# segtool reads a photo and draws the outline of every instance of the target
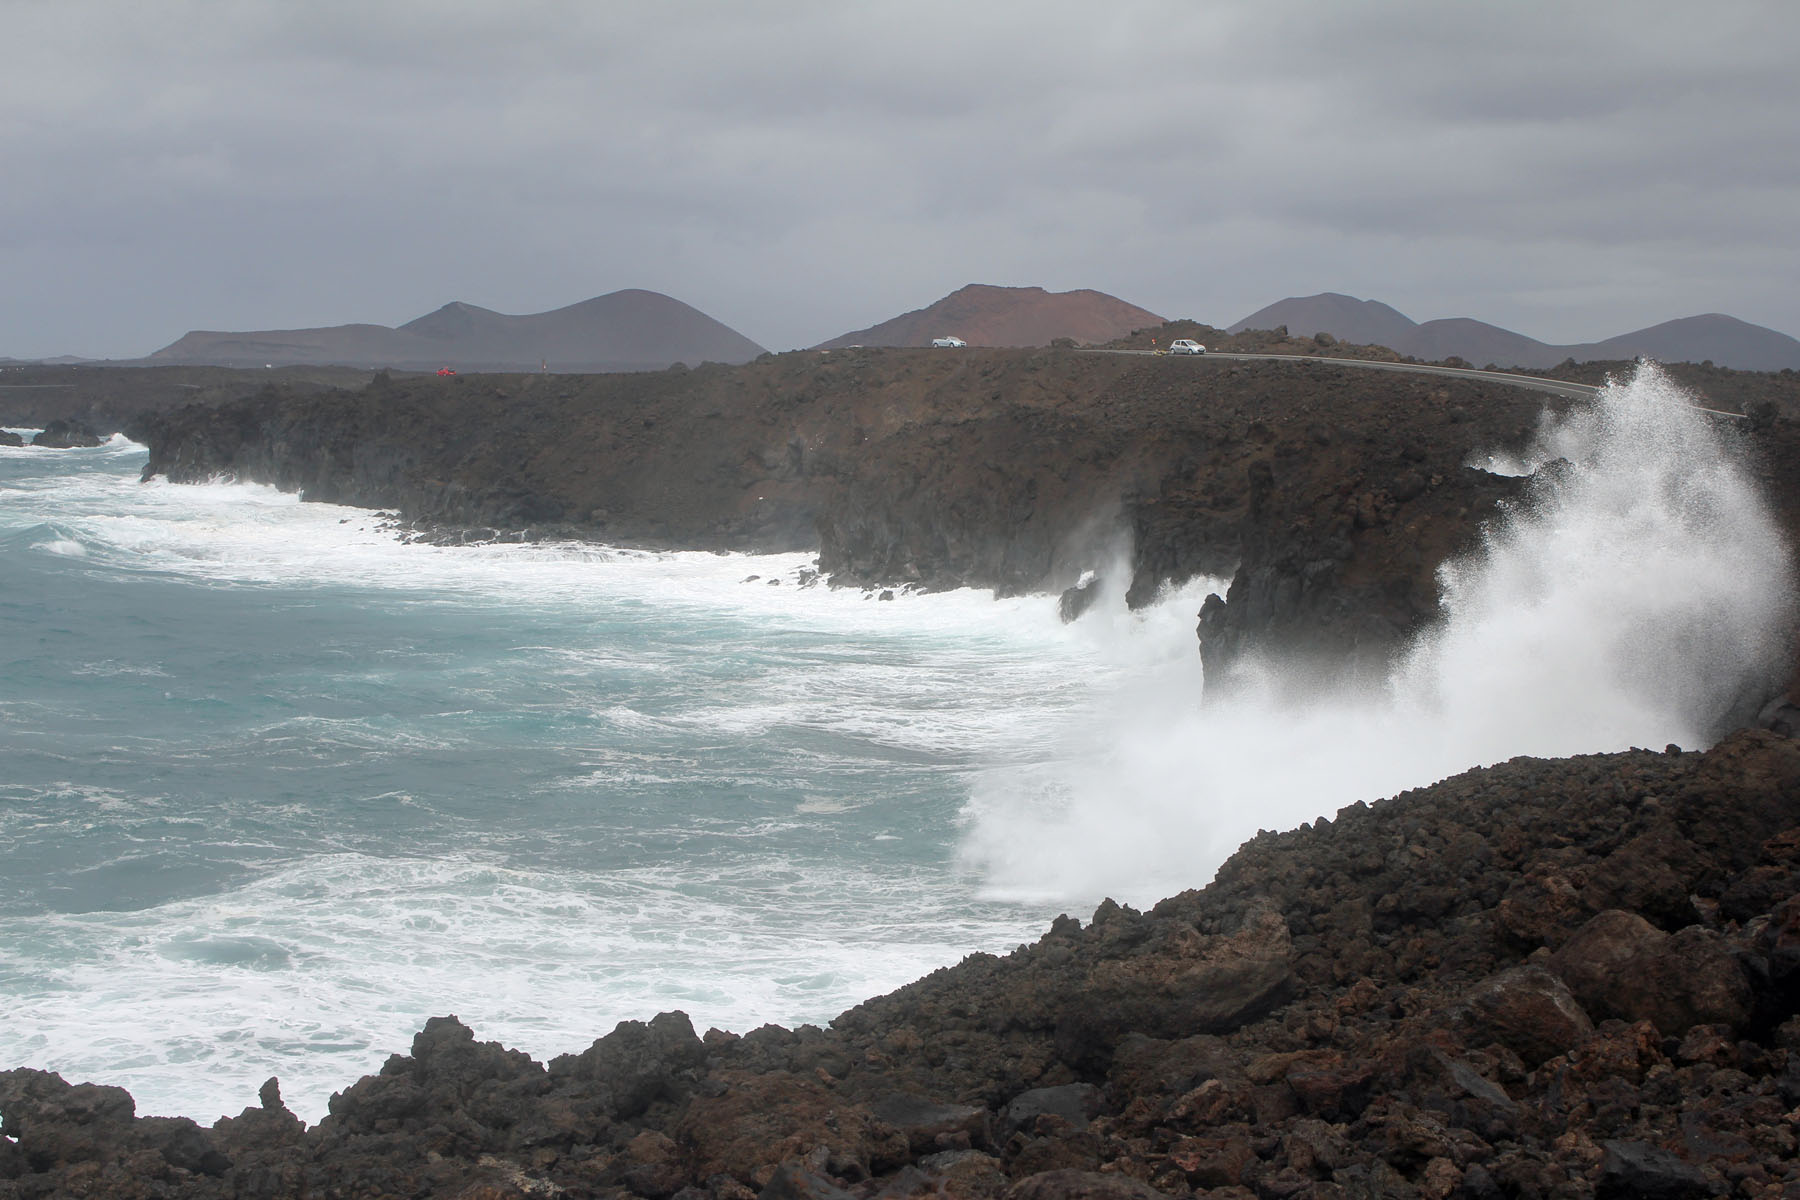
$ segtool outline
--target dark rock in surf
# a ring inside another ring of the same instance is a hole
[[[0,447],[23,447],[25,443],[22,436],[9,430],[0,429]]]
[[[74,448],[99,446],[106,440],[80,421],[60,419],[49,422],[32,440],[32,445],[50,448]]]
[[[1078,619],[1093,606],[1100,596],[1100,581],[1097,575],[1063,591],[1060,596],[1058,610],[1060,618],[1064,623],[1070,623]]]
[[[1767,702],[1759,712],[1755,723],[1760,728],[1767,729],[1791,738],[1800,738],[1800,706],[1785,692]]]

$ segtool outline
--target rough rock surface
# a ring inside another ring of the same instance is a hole
[[[310,497],[398,510],[417,536],[449,541],[573,537],[662,546],[817,550],[837,584],[1065,591],[1091,571],[1141,605],[1165,582],[1205,576],[1231,581],[1199,616],[1202,648],[1216,693],[1246,656],[1282,657],[1318,666],[1320,674],[1379,675],[1397,644],[1437,615],[1437,565],[1473,540],[1496,504],[1530,485],[1465,469],[1468,454],[1517,449],[1535,426],[1543,395],[1470,382],[1293,363],[1135,357],[1067,350],[969,350],[965,353],[871,349],[769,356],[746,366],[604,376],[534,375],[378,378],[341,369],[24,367],[0,404],[14,423],[71,417],[153,443],[151,470],[181,480],[233,474],[300,490]],[[1715,406],[1753,413],[1733,426],[1786,526],[1800,536],[1800,377],[1679,365],[1670,370]],[[1119,347],[1194,335],[1216,348],[1300,356],[1393,357],[1389,351],[1259,330],[1234,335],[1179,321],[1134,331]],[[1567,364],[1553,373],[1594,383],[1630,364]],[[1800,722],[1782,707],[1766,723]],[[1068,596],[1071,616],[1093,593]]]
[[[573,537],[668,547],[819,551],[819,567],[838,584],[1063,592],[1091,573],[1140,606],[1165,584],[1204,576],[1231,581],[1197,616],[1201,648],[1215,695],[1250,656],[1314,668],[1308,679],[1383,676],[1398,645],[1438,615],[1438,566],[1473,543],[1499,503],[1528,494],[1531,483],[1465,467],[1472,456],[1520,450],[1546,408],[1572,403],[1501,385],[1331,366],[1042,350],[957,351],[874,349],[769,356],[745,366],[597,376],[532,375],[381,378],[358,392],[268,388],[250,399],[141,415],[128,430],[152,447],[148,471],[178,481],[236,475],[299,491],[311,499],[393,509],[437,540]],[[1800,530],[1800,424],[1774,416],[1741,430],[1767,490],[1790,527]]]
[[[98,446],[105,440],[85,423],[73,420],[59,419],[50,422],[32,438],[32,445],[60,449]]]
[[[378,380],[363,391],[302,394],[276,387],[242,401],[145,416],[130,431],[152,447],[148,472],[179,481],[226,475],[266,481],[317,499],[394,509],[442,539],[567,536],[694,548],[819,549],[821,569],[841,584],[1063,591],[1092,570],[1141,605],[1166,581],[1235,576],[1226,600],[1202,617],[1208,666],[1220,673],[1241,653],[1278,646],[1341,667],[1383,663],[1397,640],[1436,615],[1436,565],[1477,536],[1480,521],[1521,484],[1462,466],[1475,450],[1517,449],[1535,427],[1545,396],[1477,383],[1326,367],[1035,350],[966,352],[879,350],[774,356],[742,367],[606,376],[469,376]]]
[[[843,1014],[829,1027],[697,1035],[680,1013],[624,1024],[583,1052],[544,1065],[487,1041],[450,1016],[430,1021],[410,1049],[335,1097],[328,1118],[304,1130],[266,1084],[258,1106],[205,1130],[184,1119],[136,1118],[126,1092],[25,1069],[0,1074],[0,1197],[679,1197],[683,1200],[812,1197],[1387,1197],[1788,1196],[1800,1181],[1800,744],[1764,731],[1742,731],[1705,753],[1633,752],[1558,760],[1516,759],[1247,843],[1206,889],[1169,898],[1144,914],[1107,902],[1087,925],[1063,917],[1036,943],[1004,957],[977,955]],[[1614,877],[1622,851],[1658,886],[1622,889]]]

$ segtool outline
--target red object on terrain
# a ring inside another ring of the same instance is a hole
[[[446,367],[442,367],[435,373],[439,376],[451,376],[457,374],[453,369]]]

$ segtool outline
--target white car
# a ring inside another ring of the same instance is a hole
[[[963,339],[952,336],[934,338],[931,345],[936,348],[956,348],[965,347],[966,343]]]
[[[1204,355],[1207,347],[1191,339],[1177,339],[1170,343],[1168,353],[1177,354]]]

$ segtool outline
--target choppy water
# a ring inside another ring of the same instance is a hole
[[[1741,474],[1668,382],[1652,372],[1614,390],[1589,415],[1547,428],[1539,454],[1576,463],[1562,490],[1494,531],[1483,556],[1445,571],[1448,623],[1404,664],[1392,692],[1284,709],[1252,698],[1202,711],[1193,629],[1204,583],[1134,617],[1116,601],[1066,627],[1044,597],[1001,601],[973,592],[883,600],[795,584],[806,558],[627,553],[582,546],[433,547],[400,544],[367,512],[307,504],[255,486],[138,484],[144,450],[121,440],[89,451],[0,450],[0,1059],[131,1087],[142,1111],[210,1118],[245,1107],[269,1074],[305,1118],[442,1012],[540,1058],[580,1049],[619,1021],[680,1007],[702,1028],[816,1021],[977,949],[1004,951],[1108,894],[1140,904],[1205,880],[1242,838],[1520,752],[1553,754],[1702,740],[1708,705],[1778,656],[1790,595],[1786,551]]]
[[[545,1056],[580,1049],[619,1020],[681,1007],[703,1028],[817,1021],[976,949],[1003,950],[1034,937],[1063,904],[987,898],[954,853],[973,775],[1053,755],[1063,722],[1151,669],[1199,678],[1192,638],[1193,593],[1150,615],[1064,628],[1045,598],[998,602],[976,592],[882,600],[794,583],[807,559],[615,552],[584,546],[445,548],[399,544],[370,512],[304,504],[260,486],[138,484],[144,450],[119,439],[93,451],[0,450],[0,1062],[131,1086],[143,1111],[212,1116],[243,1107],[270,1073],[302,1116],[319,1117],[329,1093],[376,1067],[430,1015],[455,1011],[484,1036]]]

